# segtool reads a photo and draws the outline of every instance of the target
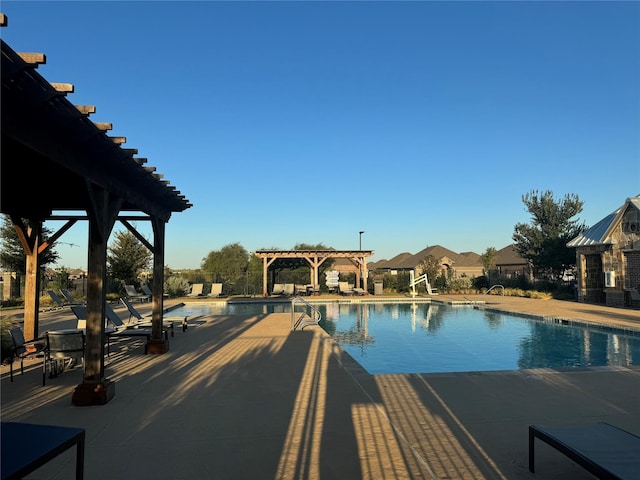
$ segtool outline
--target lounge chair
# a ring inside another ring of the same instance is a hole
[[[529,425],[529,470],[534,473],[534,441],[536,437],[559,451],[580,465],[598,478],[605,479],[638,479],[640,470],[640,437],[608,423],[603,422],[592,425],[573,427],[555,427],[551,428]]]
[[[188,297],[198,297],[203,296],[203,292],[204,284],[202,283],[196,283],[192,285],[191,293],[187,294]]]
[[[48,290],[48,293],[51,298],[57,305],[57,306],[61,308],[66,306],[64,301],[52,290]]]
[[[127,328],[152,327],[152,320],[150,316],[143,316],[133,305],[127,298],[121,298],[120,300],[127,309],[129,313],[129,323],[126,324]],[[187,321],[187,317],[179,317],[175,316],[173,317],[163,317],[163,325],[166,324],[171,332],[171,336],[174,337],[174,323],[181,322],[183,331],[186,331],[188,327]],[[132,323],[132,318],[136,319]],[[166,337],[166,329],[165,331],[165,339]]]
[[[288,296],[293,296],[295,292],[295,288],[294,284],[284,284],[284,288],[283,295]]]
[[[148,295],[151,299],[153,296],[153,294],[151,290],[147,284],[141,284],[141,289],[145,295]],[[167,298],[170,296],[166,293],[163,293],[163,297]]]
[[[24,373],[23,363],[25,358],[33,356],[42,357],[43,359],[43,366],[42,373],[43,377],[42,381],[43,387],[45,384],[46,362],[45,354],[46,346],[46,340],[41,338],[32,341],[26,342],[24,338],[24,333],[20,327],[9,328],[9,331],[13,344],[9,360],[10,364],[10,379],[13,383],[13,361],[16,359],[20,359],[20,364],[21,374]]]
[[[223,296],[222,295],[222,283],[213,283],[211,286],[211,290],[209,294],[206,296],[215,298]]]
[[[339,293],[341,295],[353,295],[354,293],[354,289],[347,283],[349,282],[340,282],[338,283]]]
[[[133,301],[138,300],[136,301],[142,302],[151,301],[151,295],[143,294],[138,293],[134,286],[132,285],[126,285],[125,283],[125,289],[127,297]]]
[[[67,303],[67,304],[72,305],[80,305],[85,304],[85,302],[76,300],[73,297],[68,290],[69,289],[61,289],[60,291]]]
[[[60,308],[69,306],[74,305],[81,305],[84,303],[80,302],[67,302],[64,300],[52,290],[48,290],[48,294],[57,305]]]
[[[284,293],[284,284],[273,284],[273,286],[271,294],[272,295],[276,296],[277,295],[283,295]]]
[[[354,295],[358,295],[362,296],[366,294],[367,293],[364,289],[355,287],[357,288],[353,288],[353,293]]]
[[[107,339],[107,356],[110,356],[110,341],[112,337],[116,337],[133,339],[141,337],[146,338],[148,344],[151,339],[151,330],[144,328],[127,328],[118,315],[109,304],[105,304],[106,308],[105,313],[106,315],[105,322],[111,322],[116,328],[105,328],[105,335]],[[86,331],[87,310],[85,306],[72,306],[71,308],[77,319],[77,329]],[[145,342],[145,355],[147,352],[147,345]],[[166,330],[164,333],[166,339]]]

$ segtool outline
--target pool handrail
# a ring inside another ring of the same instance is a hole
[[[320,311],[299,296],[295,296],[291,301],[291,331],[301,330],[310,325],[318,325],[322,317]],[[296,304],[301,304],[306,308],[301,312],[299,317],[296,319],[296,309],[295,311]]]
[[[503,285],[501,285],[497,284],[492,286],[483,294],[486,295],[490,292],[495,288],[501,288],[502,290],[502,294],[503,298],[505,294],[505,289]]]

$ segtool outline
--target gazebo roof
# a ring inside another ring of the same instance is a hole
[[[146,159],[136,157],[137,149],[121,148],[127,138],[107,136],[106,132],[111,129],[111,124],[91,122],[88,115],[96,111],[94,106],[75,106],[67,98],[67,94],[73,92],[74,85],[51,83],[37,72],[38,65],[47,62],[44,54],[18,53],[0,39],[2,52],[1,71],[2,80],[1,131],[2,150],[0,198],[1,212],[22,218],[48,219],[54,211],[87,211],[93,204],[91,184],[121,199],[121,211],[140,211],[168,222],[171,213],[187,210],[192,204],[151,167],[145,167]],[[4,27],[7,23],[6,17],[0,13],[0,22]]]

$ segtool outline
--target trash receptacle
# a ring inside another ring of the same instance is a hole
[[[381,281],[375,281],[374,284],[374,295],[383,295],[383,282]]]

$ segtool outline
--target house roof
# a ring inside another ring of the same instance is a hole
[[[624,204],[573,239],[567,243],[567,247],[579,247],[588,246],[607,245],[615,243],[612,235],[613,229],[622,222],[623,218],[630,209],[640,212],[640,195],[633,197],[627,198]],[[637,217],[640,221],[640,216]]]
[[[431,255],[437,260],[445,259],[452,262],[452,266],[457,267],[466,267],[481,266],[480,257],[477,253],[471,252],[457,253],[439,245],[435,245],[426,248],[415,254],[405,252],[398,255],[389,260],[382,260],[369,265],[369,269],[409,270],[418,266],[427,256]]]
[[[513,265],[525,265],[529,263],[520,256],[517,252],[515,248],[515,244],[511,244],[498,251],[496,256],[495,263],[496,266]]]

